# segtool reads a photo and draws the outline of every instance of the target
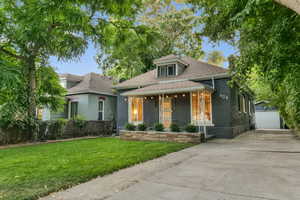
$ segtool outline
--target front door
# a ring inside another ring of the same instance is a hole
[[[169,97],[162,97],[161,99],[160,114],[161,114],[160,118],[161,122],[164,126],[165,128],[169,128],[172,122],[172,99]]]

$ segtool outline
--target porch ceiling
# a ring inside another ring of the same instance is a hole
[[[156,84],[141,88],[130,91],[125,92],[120,95],[125,96],[137,96],[150,95],[169,94],[176,93],[189,92],[201,90],[205,90],[211,92],[213,92],[213,88],[207,85],[197,82],[186,80],[184,81],[177,81],[161,83]]]

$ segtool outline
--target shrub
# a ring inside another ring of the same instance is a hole
[[[164,127],[163,124],[159,123],[155,124],[154,127],[155,131],[164,131]]]
[[[139,131],[145,131],[147,129],[147,125],[143,123],[141,124],[139,124],[137,128],[138,128]]]
[[[73,119],[75,126],[76,126],[80,128],[80,129],[85,127],[87,123],[84,117],[82,116],[78,115]]]
[[[134,124],[128,123],[125,125],[125,129],[130,131],[134,131],[136,128],[136,126]]]
[[[173,124],[173,122],[170,126],[171,131],[174,132],[180,132],[180,128],[177,124]]]
[[[189,132],[193,133],[197,132],[197,127],[191,124],[188,124],[185,128],[186,131]]]

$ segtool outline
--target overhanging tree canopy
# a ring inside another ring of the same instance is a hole
[[[29,124],[35,121],[37,100],[37,63],[44,63],[48,60],[49,56],[56,56],[58,59],[65,60],[73,59],[84,53],[87,46],[87,41],[90,40],[99,45],[105,45],[105,41],[110,37],[110,33],[124,27],[131,27],[128,29],[124,29],[123,33],[134,29],[134,17],[140,6],[142,0],[108,0],[104,1],[100,0],[22,0],[13,1],[9,0],[2,0],[0,4],[0,52],[11,59],[14,59],[21,67],[21,72],[26,82],[25,88],[26,94],[24,105],[27,111],[26,118]],[[134,30],[139,32],[139,29]]]

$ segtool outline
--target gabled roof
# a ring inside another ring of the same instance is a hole
[[[72,81],[77,82],[82,81],[83,77],[83,76],[76,75],[67,73],[63,73],[65,74],[60,74],[59,76],[60,78],[64,78],[69,81]]]
[[[213,77],[217,78],[220,77],[229,77],[228,70],[224,68],[206,63],[201,61],[196,60],[190,57],[185,56],[180,58],[182,60],[186,63],[188,63],[188,67],[185,69],[183,73],[177,76],[170,77],[158,78],[156,77],[157,71],[157,69],[155,69],[135,77],[131,79],[118,84],[114,86],[114,88],[119,89],[132,88],[136,88],[140,87],[154,84],[158,83],[162,81],[173,80],[192,80],[209,79]],[[165,60],[174,58],[174,55],[170,55],[162,58],[161,59]]]
[[[185,65],[188,65],[188,63],[186,63],[183,59],[182,60],[180,56],[177,56],[173,54],[169,55],[154,60],[153,63],[157,65],[166,63],[176,61],[181,63]]]
[[[190,81],[170,81],[172,82],[167,82],[148,86],[141,88],[122,93],[121,95],[126,96],[130,96],[149,95],[168,94],[176,93],[181,92],[189,92],[201,90],[206,90],[212,92],[213,88],[207,85],[198,82]]]
[[[109,77],[108,77],[94,73],[90,73],[85,75],[84,74],[82,81],[75,86],[69,89],[68,90],[67,95],[79,94],[86,93],[94,93],[101,94],[114,95],[112,88],[113,80]]]

